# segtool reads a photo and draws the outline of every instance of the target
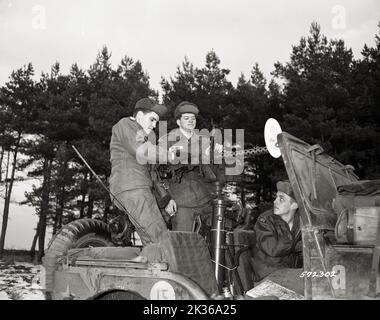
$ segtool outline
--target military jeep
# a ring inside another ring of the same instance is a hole
[[[219,234],[211,244],[211,250],[201,235],[197,233],[168,231],[159,242],[145,247],[125,247],[115,246],[110,227],[102,221],[85,219],[72,222],[62,228],[49,243],[44,258],[44,266],[46,270],[46,290],[47,298],[56,299],[209,299],[222,293],[224,284],[220,280],[220,270],[227,266],[217,265],[213,249],[224,251],[231,241],[220,241],[227,234]],[[326,154],[320,146],[309,144],[283,131],[277,137],[278,146],[299,207],[302,223],[304,269],[279,270],[267,278],[293,291],[299,291],[300,286],[305,299],[326,298],[356,298],[377,297],[378,290],[379,245],[374,243],[369,245],[343,244],[336,241],[334,231],[339,216],[333,206],[339,186],[355,183],[359,180],[350,167],[345,166]],[[237,262],[231,266],[238,271],[230,278],[229,291],[234,295],[244,295],[253,285],[249,260],[249,251],[231,260]],[[240,229],[234,232],[236,244],[248,248],[254,240],[253,230]],[[214,221],[222,222],[223,216],[220,211],[223,206],[218,205],[214,213]],[[338,278],[334,278],[329,275],[338,270]]]
[[[47,299],[164,299],[208,299],[212,296],[217,296],[222,292],[223,272],[212,258],[215,247],[206,242],[207,237],[197,232],[182,232],[168,231],[163,234],[159,242],[145,246],[124,246],[119,244],[120,236],[116,235],[111,226],[99,220],[89,219],[80,219],[64,226],[51,240],[43,258],[43,265],[45,269],[45,290]],[[242,294],[244,290],[238,272],[234,269],[234,274],[230,279],[228,291]],[[216,204],[216,211],[214,215],[219,224],[219,229],[224,226],[219,223],[224,221],[224,200],[218,196],[215,200]],[[228,238],[225,231],[215,230],[219,236],[212,236],[220,248],[226,246],[223,237]],[[213,257],[220,262],[225,262],[220,258],[224,253],[218,253],[219,257]],[[246,232],[253,237],[253,231]],[[233,262],[231,258],[228,262],[230,266]],[[239,247],[248,248],[247,244]]]

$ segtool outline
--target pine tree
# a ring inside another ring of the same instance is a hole
[[[202,68],[197,68],[185,58],[185,60],[182,64],[182,68],[178,67],[176,75],[168,80],[162,79],[161,84],[164,92],[163,96],[163,100],[165,104],[170,106],[173,113],[175,108],[181,101],[189,101],[194,103],[199,107],[200,111],[197,121],[197,127],[209,129],[214,128],[222,128],[226,126],[228,121],[229,116],[233,111],[232,101],[233,85],[227,79],[230,70],[220,67],[220,60],[214,51],[209,51],[206,56],[205,66]],[[174,127],[174,120],[172,123]]]
[[[365,45],[362,51],[362,59],[355,61],[352,76],[352,86],[351,90],[353,98],[351,102],[351,108],[352,112],[349,115],[356,121],[351,121],[351,126],[347,132],[342,133],[342,141],[344,138],[344,144],[349,147],[345,150],[341,150],[344,156],[346,162],[353,163],[358,170],[359,175],[368,179],[379,179],[380,175],[380,147],[378,143],[380,136],[380,111],[379,107],[380,103],[380,31],[375,37],[375,46],[371,48]],[[380,22],[378,26],[380,28]]]
[[[0,103],[2,107],[2,114],[7,117],[1,121],[2,127],[0,131],[2,139],[2,152],[1,157],[3,161],[6,152],[8,161],[5,170],[7,174],[4,181],[5,187],[5,197],[3,213],[2,226],[0,238],[0,259],[3,254],[9,214],[10,201],[15,179],[15,175],[19,165],[19,155],[24,143],[24,136],[28,131],[28,129],[34,118],[33,109],[35,104],[36,94],[35,84],[32,78],[34,74],[33,66],[30,62],[29,64],[11,73],[10,79],[0,91]],[[4,120],[9,121],[7,124]]]
[[[358,109],[352,89],[352,83],[354,63],[352,50],[346,48],[343,40],[329,40],[321,32],[320,26],[316,23],[312,23],[309,36],[301,38],[299,45],[293,47],[290,62],[284,64],[276,63],[274,74],[277,78],[282,78],[285,82],[283,90],[283,97],[281,103],[284,113],[282,126],[284,130],[312,144],[320,144],[328,154],[347,164],[360,165],[358,158],[364,139],[368,138],[365,128],[357,122]]]

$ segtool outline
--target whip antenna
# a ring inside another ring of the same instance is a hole
[[[128,211],[120,200],[114,195],[112,193],[99,177],[90,166],[81,154],[76,148],[73,144],[72,147],[76,153],[87,167],[96,178],[97,180],[102,186],[111,196],[114,202],[115,201],[116,201],[128,216],[134,225],[135,227],[139,227],[142,232],[146,233],[146,234],[150,239],[150,237],[141,227],[139,223],[130,215]]]

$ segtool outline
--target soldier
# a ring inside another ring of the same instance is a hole
[[[300,224],[300,217],[298,211],[298,205],[294,198],[294,195],[289,181],[279,181],[277,184],[277,192],[273,210],[269,210],[260,215],[254,227],[256,235],[256,243],[253,252],[253,265],[255,276],[255,281],[259,281],[274,271],[281,268],[298,268],[302,267],[302,242]]]
[[[155,163],[157,156],[165,158],[167,154],[167,150],[158,147],[152,142],[155,138],[153,130],[160,118],[167,112],[167,108],[148,98],[138,100],[135,106],[133,116],[122,118],[118,123],[113,126],[110,147],[110,158],[112,166],[110,180],[110,187],[111,191],[124,206],[127,210],[131,220],[134,225],[143,245],[150,243],[157,242],[161,234],[168,229],[157,205],[156,200],[151,190],[152,184],[149,161]],[[115,200],[115,204],[122,210],[119,203]],[[175,206],[174,200],[170,206]]]
[[[172,230],[179,231],[193,231],[193,224],[196,217],[201,218],[202,224],[211,225],[213,181],[215,181],[216,177],[210,166],[196,161],[202,152],[209,154],[210,146],[200,152],[200,145],[204,147],[201,136],[195,132],[196,118],[199,114],[199,110],[197,106],[191,102],[183,101],[176,108],[174,114],[178,127],[165,136],[160,139],[160,144],[166,139],[169,150],[176,151],[171,148],[179,148],[183,155],[178,158],[181,163],[175,166],[172,177],[169,181],[169,191],[173,200],[169,202],[166,211],[171,215],[175,215],[171,218]],[[223,148],[221,144],[215,144],[215,150],[220,153]],[[209,140],[208,136],[204,141]]]

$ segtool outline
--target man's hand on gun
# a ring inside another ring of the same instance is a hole
[[[183,158],[185,154],[184,152],[180,152],[183,150],[183,146],[173,146],[169,148],[168,153],[168,159],[170,163],[177,161],[184,160],[180,158],[182,157]]]

